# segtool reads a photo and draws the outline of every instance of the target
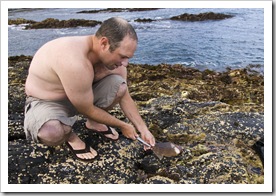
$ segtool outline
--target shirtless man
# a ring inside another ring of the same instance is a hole
[[[129,59],[133,56],[137,46],[138,39],[135,31],[131,25],[125,20],[121,18],[115,17],[104,21],[98,30],[95,35],[58,38],[43,45],[34,56],[29,69],[29,73],[26,81],[25,90],[27,97],[25,108],[25,115],[24,126],[26,137],[49,146],[54,146],[59,145],[65,142],[77,158],[86,161],[92,161],[98,153],[92,148],[88,146],[72,131],[72,127],[77,119],[76,114],[82,114],[87,117],[86,126],[89,129],[104,133],[107,138],[114,140],[118,139],[119,135],[113,127],[119,128],[125,137],[135,140],[138,135],[136,129],[140,132],[142,139],[154,146],[155,144],[155,139],[140,116],[135,103],[129,93],[126,81],[127,77],[127,67]],[[126,116],[133,124],[129,124],[118,119],[106,112],[118,103]]]

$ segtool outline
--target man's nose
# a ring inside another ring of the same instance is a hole
[[[126,58],[124,59],[123,60],[121,63],[122,66],[126,67],[128,65],[129,61],[130,60]]]

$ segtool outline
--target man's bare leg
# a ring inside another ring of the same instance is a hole
[[[78,150],[85,149],[85,145],[87,145],[73,132],[71,132],[69,138],[68,137],[68,142],[72,147],[74,150]],[[82,159],[92,159],[97,156],[97,152],[92,148],[90,146],[90,152],[88,153],[77,154],[78,157]]]
[[[95,121],[91,120],[87,120],[86,125],[87,128],[89,129],[93,129],[99,131],[107,131],[108,129],[106,125],[98,123]],[[111,126],[110,129],[111,129],[113,134],[105,134],[105,137],[107,137],[113,140],[117,140],[119,136],[118,132],[113,128]]]
[[[55,146],[60,145],[66,141],[71,145],[74,150],[78,150],[86,148],[85,147],[85,143],[73,132],[71,127],[63,124],[60,121],[56,120],[51,120],[47,122],[46,122],[41,128],[38,133],[38,137],[41,142],[46,145],[51,146]],[[77,154],[78,157],[84,159],[91,159],[97,156],[97,152],[92,148],[90,148],[90,152],[81,154]]]
[[[127,90],[127,86],[126,83],[122,83],[124,84],[121,84],[114,100],[112,104],[106,108],[102,108],[107,111],[112,109],[115,105],[119,103],[122,97],[123,97]],[[98,131],[107,131],[108,129],[106,125],[102,124],[99,123],[90,119],[88,119],[86,123],[86,127],[89,129],[94,129]],[[117,131],[113,128],[111,128],[113,134],[106,134],[105,136],[114,140],[118,139],[119,135]]]

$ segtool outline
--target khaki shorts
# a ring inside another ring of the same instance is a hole
[[[58,120],[64,124],[72,127],[75,122],[77,121],[78,117],[77,118],[78,112],[74,107],[69,100],[55,101],[42,100],[37,98],[31,97],[27,97],[25,104],[25,110],[24,129],[27,139],[31,139],[36,142],[39,142],[37,135],[40,129],[47,121],[52,120]],[[121,76],[117,75],[110,75],[97,82],[92,85],[94,96],[94,105],[101,108],[105,108],[111,105],[115,98],[121,84],[126,83],[126,82]]]

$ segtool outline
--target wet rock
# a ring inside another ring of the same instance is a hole
[[[159,176],[157,175],[152,177],[151,177],[148,179],[142,182],[144,184],[176,184],[174,183],[176,182],[171,179],[163,176]]]
[[[68,148],[64,145],[53,147],[48,147],[42,144],[37,144],[25,139],[23,128],[23,114],[25,98],[24,87],[28,69],[32,57],[18,56],[9,58],[9,104],[8,135],[9,139],[8,148],[9,171],[8,182],[12,184],[37,184],[41,183],[48,184],[68,183],[77,184],[101,184],[112,183],[116,184],[137,183],[159,184],[163,183],[188,184],[224,183],[235,184],[253,184],[264,183],[264,171],[261,158],[252,146],[262,138],[264,133],[263,98],[263,76],[256,73],[249,73],[248,69],[230,70],[222,73],[211,71],[201,71],[179,65],[163,65],[154,66],[129,64],[129,75],[128,79],[129,89],[137,104],[141,115],[158,141],[163,142],[169,141],[181,146],[184,151],[177,156],[173,157],[165,157],[160,160],[150,151],[145,152],[141,143],[127,139],[121,133],[119,141],[104,141],[97,134],[89,132],[85,127],[85,119],[81,114],[73,129],[82,139],[87,141],[99,154],[98,158],[93,163],[84,163],[74,159]],[[120,119],[127,121],[119,108],[115,107],[110,113]]]
[[[16,19],[9,19],[8,21],[8,25],[14,25],[27,24],[31,24],[36,23],[36,21],[24,19],[25,18],[18,18]]]
[[[149,155],[144,158],[143,159],[140,165],[140,168],[147,174],[156,174],[157,171],[161,168],[162,168],[162,165],[158,159],[158,158],[153,155]]]
[[[264,164],[264,138],[261,138],[261,139],[254,143],[254,145],[252,147],[258,154],[263,164]]]
[[[224,72],[202,71],[180,65],[173,65],[161,64],[156,66],[144,65],[135,65],[129,64],[129,80],[128,82],[130,91],[133,98],[141,104],[147,104],[149,100],[162,96],[164,97],[169,95],[173,95],[180,92],[183,98],[185,98],[205,102],[216,101],[228,104],[229,110],[254,112],[255,111],[263,111],[263,84],[264,80],[262,75],[254,73],[251,73],[246,69],[228,70]]]
[[[145,18],[143,19],[139,18],[134,20],[136,22],[152,22],[156,20],[154,20],[149,18]]]
[[[22,24],[26,24],[25,28],[23,29],[42,29],[51,28],[49,29],[56,28],[67,28],[84,27],[93,27],[102,23],[99,21],[92,20],[78,19],[60,20],[52,18],[48,18],[44,20],[39,22],[31,20],[26,20],[21,18],[13,20],[14,19],[10,19],[9,21],[9,25],[13,24],[17,25]]]
[[[184,14],[177,16],[172,17],[169,19],[173,20],[188,21],[197,21],[214,20],[220,20],[233,17],[232,15],[222,14],[221,13],[207,12],[208,13],[192,14],[184,13]]]
[[[102,23],[99,21],[92,20],[78,19],[60,20],[52,18],[48,18],[44,20],[43,21],[34,23],[27,26],[26,25],[26,29],[32,29],[57,28],[69,28],[82,26],[83,27],[93,27]]]

